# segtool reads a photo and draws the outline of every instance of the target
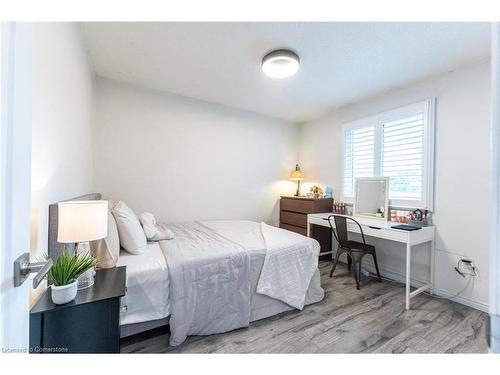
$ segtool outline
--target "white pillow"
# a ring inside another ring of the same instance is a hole
[[[90,242],[90,247],[93,255],[98,258],[98,263],[96,266],[97,269],[107,268],[111,268],[115,267],[119,258],[120,247],[119,236],[116,223],[114,218],[110,211],[108,213],[108,234],[106,238],[99,240]]]
[[[135,213],[120,200],[111,211],[115,219],[118,231],[121,246],[129,253],[137,255],[143,253],[147,244],[147,240],[141,225]]]
[[[153,214],[145,212],[139,215],[139,220],[142,225],[144,232],[146,236],[147,240],[154,241],[174,239],[174,233],[164,224],[157,224]]]

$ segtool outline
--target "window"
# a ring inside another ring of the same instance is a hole
[[[354,182],[357,177],[371,177],[375,175],[374,163],[375,149],[375,126],[368,126],[350,130],[345,132],[345,143],[344,172],[344,195],[353,196],[354,192]]]
[[[385,176],[389,177],[389,193],[390,205],[400,207],[416,207],[432,209],[433,141],[433,128],[431,112],[434,103],[431,100],[415,104],[350,123],[344,125],[343,199],[348,202],[353,200],[355,179],[361,177]]]

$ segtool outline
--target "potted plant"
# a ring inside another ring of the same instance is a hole
[[[72,254],[65,248],[64,248],[53,264],[47,275],[48,282],[51,284],[51,296],[54,304],[64,304],[70,302],[76,297],[77,291],[77,280],[79,276],[96,265],[98,260],[89,253],[82,254],[76,252]]]

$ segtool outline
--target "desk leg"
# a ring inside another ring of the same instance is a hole
[[[435,242],[434,238],[431,242],[430,259],[430,283],[432,284],[429,291],[432,296],[434,293],[435,272]]]
[[[411,246],[409,240],[406,245],[406,310],[410,310],[410,291],[411,271]]]

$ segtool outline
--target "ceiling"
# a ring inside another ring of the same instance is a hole
[[[332,109],[374,94],[434,75],[452,70],[457,67],[489,57],[489,23],[315,23],[311,22],[271,23],[125,23],[84,23],[82,27],[88,52],[97,75],[266,115],[294,122],[305,122],[319,117]],[[276,48],[290,48],[300,55],[301,65],[299,73],[289,79],[277,80],[263,76],[260,67],[262,56]]]

